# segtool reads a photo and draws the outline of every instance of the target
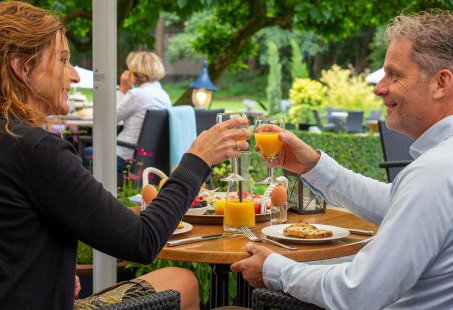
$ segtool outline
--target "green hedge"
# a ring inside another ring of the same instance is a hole
[[[361,136],[350,134],[334,133],[324,132],[321,134],[316,134],[305,131],[292,130],[299,138],[316,149],[320,149],[332,157],[338,162],[345,167],[363,175],[382,181],[387,181],[385,170],[379,167],[379,163],[383,161],[382,151],[379,136]],[[261,153],[253,153],[252,157],[251,170],[251,176],[255,181],[263,179],[266,175],[267,171],[266,166],[261,159]],[[274,175],[278,176],[282,174],[281,169],[276,168]]]

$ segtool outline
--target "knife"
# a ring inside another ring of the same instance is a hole
[[[370,236],[374,235],[374,232],[373,231],[365,230],[356,229],[348,228],[344,228],[347,229],[351,234],[366,235]]]
[[[193,237],[182,239],[172,241],[168,241],[167,244],[167,246],[174,246],[191,243],[203,241],[216,239],[225,237],[223,236],[225,235],[219,234],[215,235],[210,235],[197,237]]]

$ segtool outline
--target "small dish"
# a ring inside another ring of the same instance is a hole
[[[207,205],[206,207],[198,208],[189,208],[186,213],[186,215],[195,215],[199,216],[204,214],[209,208],[211,206]]]
[[[194,227],[190,224],[185,222],[182,222],[184,226],[183,228],[176,229],[174,233],[172,234],[175,235],[176,235],[188,232],[192,230],[193,228]]]

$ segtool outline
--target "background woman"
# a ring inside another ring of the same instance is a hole
[[[145,115],[147,109],[164,109],[171,106],[171,102],[167,93],[163,90],[159,81],[164,78],[165,74],[164,66],[158,56],[151,52],[146,52],[143,51],[130,53],[126,61],[129,70],[122,73],[120,81],[120,87],[117,93],[117,121],[124,121],[124,125],[123,129],[118,136],[118,140],[133,143],[137,143],[138,139]],[[133,149],[117,146],[118,164],[119,170],[122,170],[120,164],[124,164],[124,160],[132,158],[134,153]],[[132,89],[132,85],[138,86]]]

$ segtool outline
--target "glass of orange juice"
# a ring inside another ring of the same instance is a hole
[[[250,181],[247,178],[246,180],[236,181],[231,181],[229,182],[227,194],[225,202],[224,215],[223,222],[224,230],[230,232],[241,232],[241,227],[245,226],[253,229],[255,226],[255,212],[252,192],[251,191]]]
[[[270,118],[260,118],[256,119],[254,127],[255,127],[255,133],[254,133],[256,144],[259,149],[263,154],[266,158],[269,163],[276,159],[277,154],[281,149],[284,143],[279,140],[278,133],[274,126],[284,129],[285,128],[284,121],[283,117],[272,117]],[[270,184],[274,182],[273,171],[273,167],[268,167],[268,177],[262,181],[256,183],[260,184]],[[272,125],[261,131],[257,131],[257,127],[258,128],[265,125]],[[270,129],[273,127],[275,129]]]
[[[239,164],[240,160],[237,158],[232,158],[230,159],[231,167],[231,174],[226,177],[221,179],[221,181],[227,181],[225,182],[243,180],[243,178],[238,170],[239,170]],[[246,113],[235,112],[233,113],[221,113],[217,114],[217,123],[220,123],[228,120],[234,118],[247,118]],[[245,137],[244,135],[244,137],[240,137],[235,140],[239,140],[238,141],[247,139]],[[240,126],[237,128],[247,128],[247,126]]]

